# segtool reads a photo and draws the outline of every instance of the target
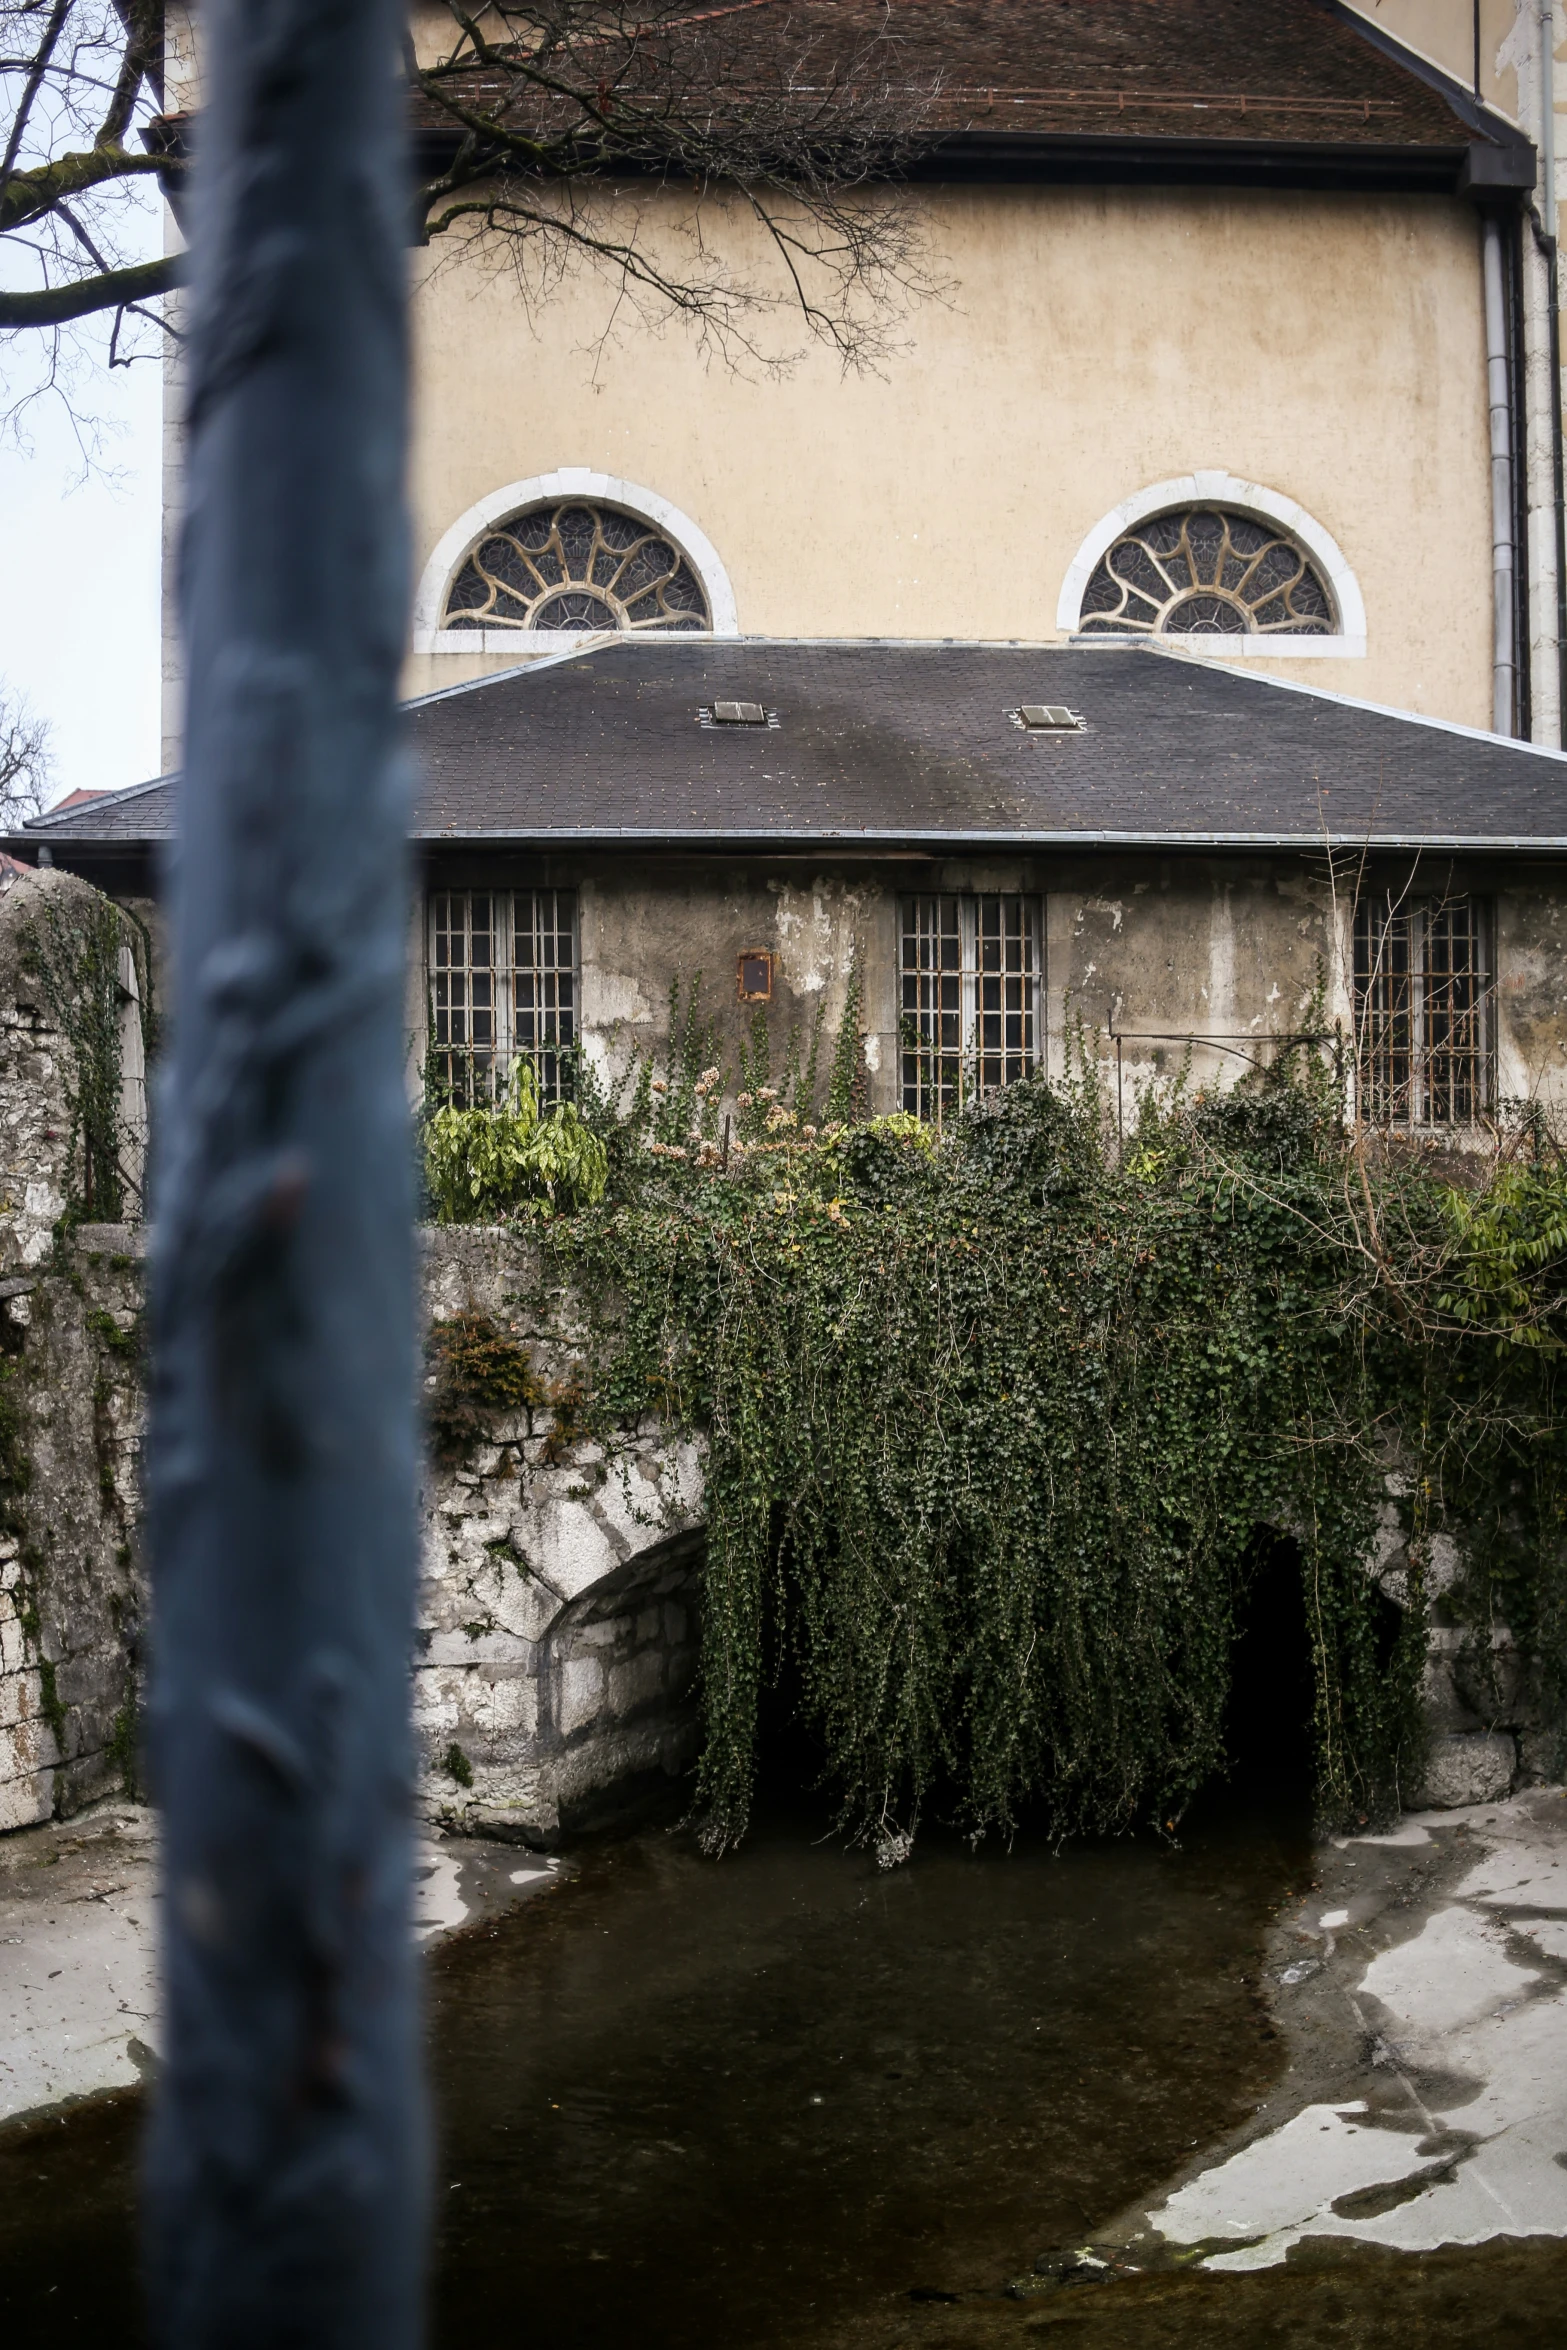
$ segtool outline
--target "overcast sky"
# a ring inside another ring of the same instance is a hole
[[[84,384],[99,414],[119,430],[104,437],[104,460],[114,478],[80,480],[83,460],[67,418],[57,404],[36,404],[25,425],[31,452],[0,448],[0,676],[50,724],[54,765],[52,797],[79,788],[119,788],[159,772],[159,592],[160,368],[150,360]],[[19,355],[0,347],[0,374]]]

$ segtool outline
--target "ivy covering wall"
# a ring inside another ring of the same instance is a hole
[[[62,1069],[64,1107],[70,1123],[66,1154],[69,1188],[64,1221],[116,1223],[128,1214],[140,1217],[144,1135],[124,1131],[123,1094],[126,991],[122,984],[122,963],[127,961],[134,980],[144,1068],[150,1062],[156,1041],[150,945],[145,926],[128,910],[80,882],[29,907],[17,933],[20,969],[66,1048]]]
[[[1231,1093],[1145,1098],[1136,1131],[1120,1148],[1087,1051],[1064,1088],[1034,1077],[967,1111],[939,1140],[904,1117],[856,1122],[843,1042],[831,1054],[835,1117],[805,1096],[805,1053],[771,1085],[761,1033],[746,1042],[746,1132],[720,1141],[718,1042],[691,1002],[661,1077],[645,1065],[608,1093],[583,1071],[578,1116],[602,1143],[606,1190],[563,1217],[540,1204],[551,1295],[569,1299],[582,1362],[579,1426],[610,1448],[650,1417],[706,1440],[708,1517],[699,1816],[714,1850],[745,1832],[763,1690],[779,1678],[796,1691],[848,1829],[898,1842],[933,1803],[976,1835],[1007,1832],[1033,1806],[1060,1832],[1176,1823],[1194,1790],[1221,1768],[1235,1628],[1263,1528],[1294,1538],[1310,1644],[1319,1807],[1326,1821],[1357,1823],[1391,1814],[1419,1782],[1430,1538],[1458,1527],[1469,1571],[1442,1603],[1465,1617],[1480,1677],[1501,1617],[1524,1644],[1543,1716],[1559,1723],[1567,1690],[1566,1455],[1557,1388],[1567,1254],[1567,1172],[1539,1119],[1523,1117],[1462,1169],[1344,1131],[1332,1069],[1301,1052]],[[1367,1564],[1392,1495],[1410,1548],[1395,1610]]]

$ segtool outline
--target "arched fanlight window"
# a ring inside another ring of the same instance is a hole
[[[1083,593],[1079,633],[1141,633],[1180,636],[1331,635],[1340,623],[1320,570],[1290,536],[1252,516],[1205,505],[1169,510],[1131,526],[1102,556]]]
[[[713,625],[704,589],[684,554],[653,526],[634,514],[608,506],[574,500],[535,505],[495,526],[471,552],[451,583],[441,624],[444,629],[507,629],[553,631],[706,631]]]

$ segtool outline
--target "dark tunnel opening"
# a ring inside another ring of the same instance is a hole
[[[1311,1812],[1315,1771],[1313,1720],[1314,1686],[1300,1546],[1292,1537],[1264,1528],[1255,1535],[1238,1580],[1231,1650],[1231,1682],[1223,1723],[1225,1765],[1220,1781],[1204,1793],[1207,1801],[1280,1820],[1304,1821]]]

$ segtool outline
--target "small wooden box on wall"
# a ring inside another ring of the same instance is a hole
[[[742,951],[737,958],[737,999],[749,1003],[765,1003],[770,1001],[773,987],[774,957],[771,951],[759,948]]]

